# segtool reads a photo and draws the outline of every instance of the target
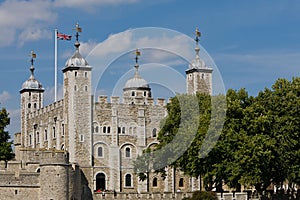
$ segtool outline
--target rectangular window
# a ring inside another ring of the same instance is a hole
[[[65,129],[64,124],[62,124],[62,136],[64,136],[65,132],[64,134],[65,130],[64,127]]]
[[[80,137],[80,142],[84,142],[84,135],[81,134]]]
[[[56,138],[56,131],[54,126],[53,129],[53,138]]]
[[[37,141],[37,143],[40,143],[39,133],[38,131],[36,135]]]
[[[48,137],[47,136],[47,130],[45,130],[44,134],[45,134],[44,136],[44,140],[47,141]]]

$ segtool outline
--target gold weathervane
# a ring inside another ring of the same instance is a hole
[[[196,27],[196,31],[195,32],[196,36],[195,40],[198,45],[199,39],[200,36],[201,38],[201,33],[198,29],[198,27]]]
[[[135,52],[136,55],[135,60],[136,60],[136,64],[138,64],[138,58],[141,54],[139,50],[137,48]]]

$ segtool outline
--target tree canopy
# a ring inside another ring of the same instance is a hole
[[[168,115],[162,123],[158,136],[159,144],[153,150],[147,149],[144,154],[139,156],[135,164],[135,169],[144,180],[146,175],[140,169],[146,165],[148,170],[154,170],[163,174],[164,168],[159,169],[154,167],[157,163],[161,162],[161,158],[153,155],[157,151],[163,149],[172,142],[174,147],[181,146],[181,142],[189,147],[182,154],[169,160],[168,165],[179,168],[187,174],[196,177],[202,176],[206,190],[210,190],[215,187],[221,191],[223,183],[239,191],[241,185],[248,186],[255,186],[258,191],[264,191],[271,183],[279,185],[288,180],[289,184],[295,184],[300,185],[300,97],[300,78],[294,78],[290,81],[283,79],[278,79],[270,89],[266,88],[255,97],[249,95],[245,89],[236,90],[228,89],[226,96],[210,96],[202,94],[197,94],[198,105],[185,105],[184,110],[191,112],[196,111],[200,115],[193,115],[188,118],[182,119],[182,99],[196,98],[189,95],[178,95],[167,105]],[[222,99],[226,98],[227,106],[225,120],[223,126],[222,116],[225,112]],[[191,124],[197,125],[196,134],[191,134],[191,128]],[[181,140],[173,141],[179,135]],[[207,144],[214,148],[207,148]],[[170,150],[176,152],[176,148]],[[192,117],[198,116],[197,120]],[[190,143],[185,142],[191,139]]]
[[[2,160],[6,161],[11,160],[14,156],[13,152],[12,151],[12,146],[11,148],[12,143],[13,142],[9,141],[10,137],[9,133],[5,129],[8,124],[9,126],[10,120],[9,115],[4,107],[2,110],[0,112],[0,160]]]

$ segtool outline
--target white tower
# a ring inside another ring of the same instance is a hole
[[[79,52],[80,43],[78,42],[79,32],[81,32],[81,29],[77,23],[76,28],[76,41],[74,45],[76,49],[72,57],[68,59],[63,70],[64,80],[64,118],[66,121],[65,129],[66,133],[66,149],[69,153],[70,161],[72,163],[78,163],[82,167],[90,167],[92,164],[92,139],[91,135],[92,133],[91,129],[92,123],[92,108],[91,85],[91,71],[92,69],[89,65],[87,61],[83,58]]]
[[[151,89],[149,86],[148,82],[139,75],[138,70],[139,69],[138,58],[140,55],[140,50],[139,52],[137,48],[136,52],[136,58],[135,56],[136,61],[135,66],[135,73],[133,78],[129,79],[126,83],[124,88],[123,89],[123,93],[124,103],[127,104],[139,104],[137,105],[144,104],[148,104],[147,99],[151,97]]]
[[[201,59],[199,55],[200,49],[198,44],[201,33],[196,28],[196,40],[195,38],[196,44],[196,49],[195,47],[196,56],[194,60],[190,63],[189,67],[190,68],[186,70],[187,93],[190,94],[196,94],[197,92],[212,95],[212,73],[213,69],[206,66],[205,62]]]
[[[21,147],[27,147],[34,143],[34,141],[35,135],[31,136],[27,133],[32,130],[27,130],[27,122],[28,114],[34,111],[43,107],[43,95],[44,89],[39,81],[35,79],[34,74],[35,67],[34,66],[34,60],[36,57],[36,55],[32,50],[31,55],[31,65],[30,69],[31,73],[29,79],[24,82],[20,91],[21,97]]]

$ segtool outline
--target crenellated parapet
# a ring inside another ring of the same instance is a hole
[[[156,106],[163,107],[167,105],[165,104],[171,100],[166,101],[164,98],[158,98],[155,100],[154,98],[150,97],[136,97],[134,98],[130,97],[126,97],[126,96],[122,98],[122,101],[120,100],[121,98],[117,96],[111,96],[109,102],[108,100],[108,96],[103,95],[99,96],[98,95],[97,104],[106,105],[143,105]]]
[[[41,108],[28,114],[29,115],[29,119],[31,119],[45,114],[50,112],[54,112],[59,109],[62,109],[63,108],[64,100],[62,100],[64,99],[60,100],[49,105]]]

